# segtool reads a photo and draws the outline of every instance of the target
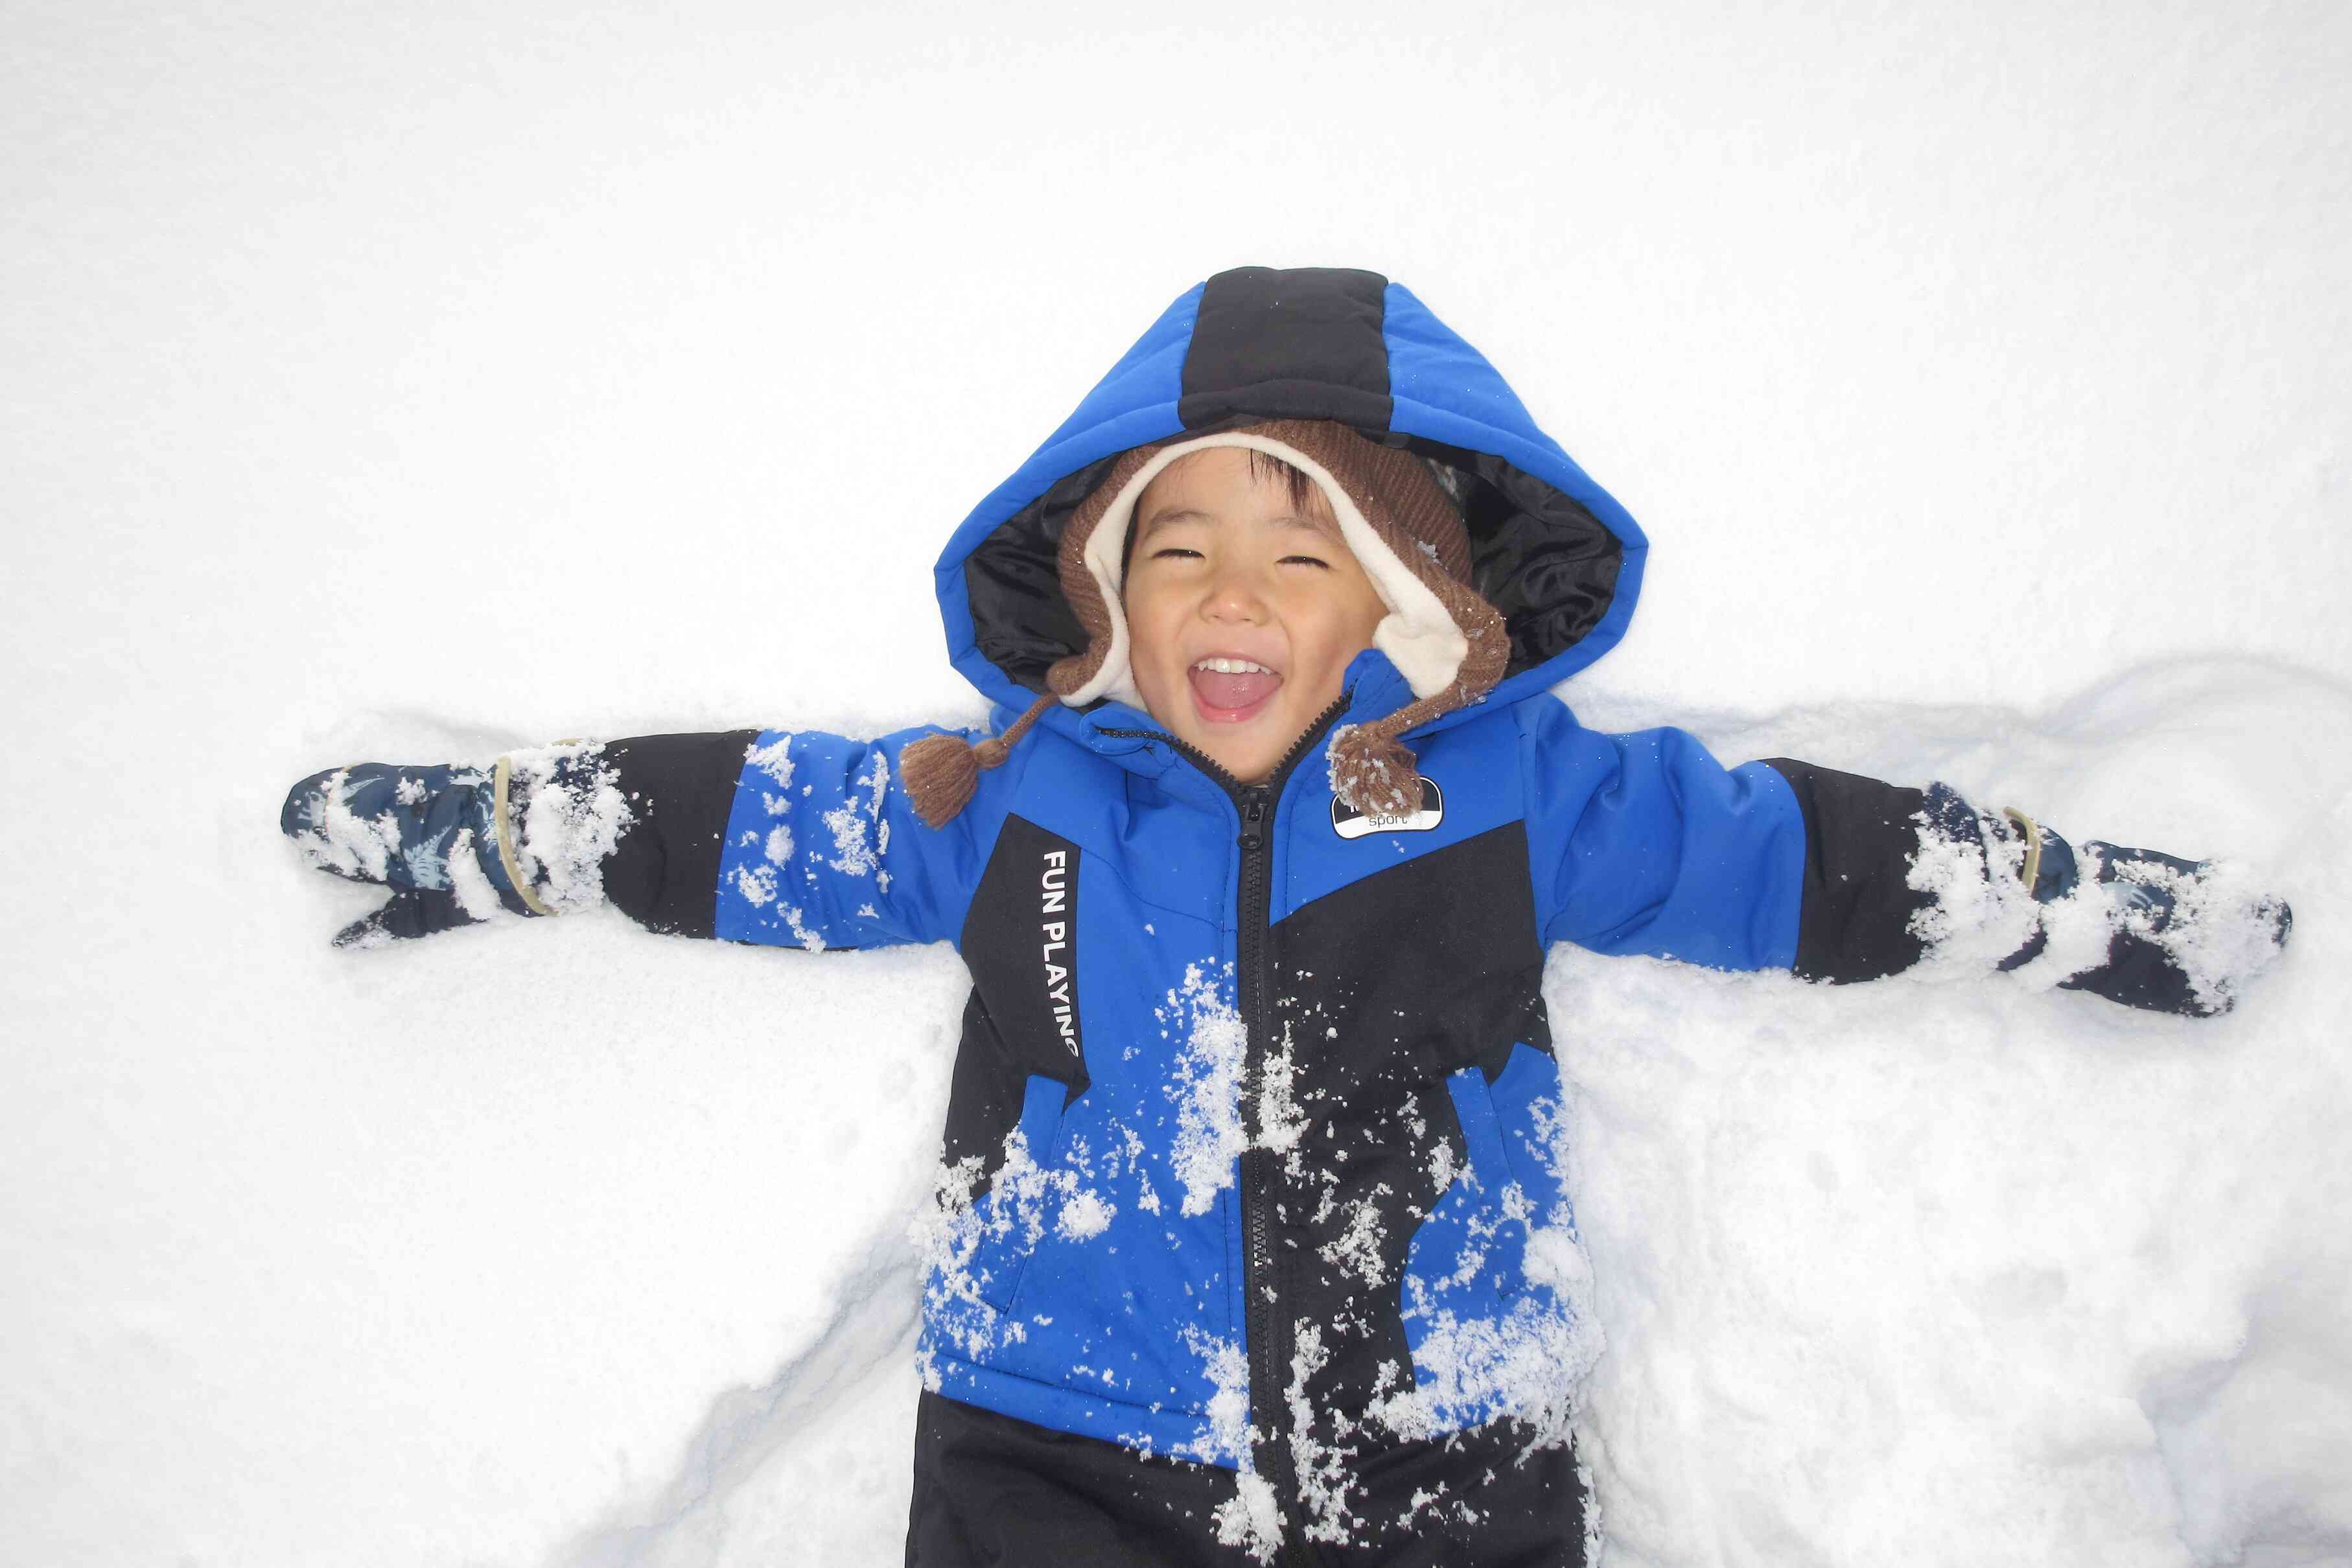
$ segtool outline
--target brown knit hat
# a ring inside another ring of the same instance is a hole
[[[1342,534],[1388,610],[1372,640],[1407,679],[1416,699],[1376,722],[1341,727],[1328,746],[1332,788],[1350,807],[1376,818],[1405,815],[1420,808],[1421,793],[1414,756],[1397,738],[1402,733],[1481,697],[1501,678],[1508,660],[1508,640],[1501,616],[1470,587],[1470,546],[1462,517],[1423,461],[1409,452],[1381,445],[1333,421],[1274,421],[1202,436],[1176,437],[1124,453],[1071,516],[1059,543],[1058,570],[1062,590],[1089,640],[1087,648],[1055,664],[1047,673],[1048,692],[1003,735],[971,747],[947,736],[919,741],[902,755],[901,773],[919,814],[935,828],[952,819],[971,798],[980,769],[994,767],[1055,699],[1078,707],[1106,696],[1142,706],[1129,668],[1128,629],[1118,602],[1125,540],[1140,492],[1166,467],[1188,453],[1219,445],[1264,451],[1310,476],[1329,501]]]

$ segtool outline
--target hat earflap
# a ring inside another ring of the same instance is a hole
[[[1454,709],[1481,700],[1505,674],[1511,649],[1502,615],[1465,584],[1448,580],[1436,589],[1462,627],[1466,652],[1451,684],[1374,722],[1342,727],[1334,733],[1326,748],[1331,789],[1342,802],[1376,821],[1405,819],[1422,807],[1422,791],[1416,755],[1399,739],[1403,733]]]

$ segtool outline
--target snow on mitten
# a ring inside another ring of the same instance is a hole
[[[2294,919],[2284,900],[2257,888],[2246,869],[2224,861],[2194,861],[2092,840],[2078,848],[2020,811],[1981,811],[1937,782],[1916,815],[1920,841],[1906,881],[1927,900],[1912,917],[1912,934],[1925,941],[1927,963],[1956,973],[1989,964],[2033,984],[2084,990],[2138,1009],[2204,1018],[2229,1011],[2246,985],[2278,958]]]
[[[388,886],[392,898],[332,938],[338,947],[371,946],[484,921],[501,909],[519,915],[537,914],[500,856],[499,779],[490,770],[446,765],[409,766],[362,763],[313,775],[294,786],[281,809],[280,829],[294,840],[309,864],[347,879]]]
[[[2107,926],[2107,940],[2101,960],[2055,981],[2062,988],[2087,990],[2125,1005],[2205,1018],[2229,1011],[2247,982],[2272,966],[2292,932],[2292,912],[2285,901],[2252,886],[2242,871],[2225,862],[2187,860],[2153,851],[2088,841],[2078,849],[2028,820],[2023,826],[2039,840],[2028,855],[2035,865],[2032,895],[2044,909],[2044,932],[2084,919],[2082,905]],[[2019,956],[2019,967],[2037,956],[2028,950]]]
[[[2245,871],[2226,862],[2197,861],[2091,840],[2078,847],[2013,809],[1997,817],[1979,812],[1940,783],[1927,790],[1925,839],[1954,850],[1980,847],[1990,905],[2005,913],[1985,923],[1988,934],[2006,930],[2024,939],[1994,967],[2058,988],[2086,990],[2125,1006],[2201,1017],[2228,1012],[2245,985],[2274,962],[2291,933],[2292,913],[2285,902],[2254,886]],[[1937,888],[1938,905],[1949,905],[1949,896]],[[1947,867],[1932,880],[1948,883]]]
[[[568,744],[501,757],[493,768],[361,764],[316,774],[294,786],[281,810],[280,825],[311,864],[342,877],[391,887],[391,900],[334,937],[337,946],[370,946],[488,920],[501,912],[526,916],[565,913],[604,903],[603,864],[634,819],[614,769],[601,760],[602,745]]]

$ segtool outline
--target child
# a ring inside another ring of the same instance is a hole
[[[392,901],[337,939],[357,945],[610,902],[653,930],[812,948],[953,940],[972,971],[929,1249],[909,1563],[1573,1563],[1584,1561],[1586,1501],[1568,1441],[1570,1396],[1600,1345],[1559,1167],[1559,1080],[1538,981],[1551,941],[1849,982],[1927,965],[1981,967],[2166,1011],[2220,1012],[2285,941],[2288,912],[2201,862],[2061,838],[2025,817],[1780,758],[1726,770],[1678,730],[1610,737],[1583,730],[1549,689],[1615,643],[1633,612],[1646,542],[1625,513],[1535,426],[1495,371],[1404,289],[1364,271],[1239,268],[1181,298],[1036,454],[957,530],[937,569],[951,657],[1011,722],[983,741],[923,729],[871,742],[775,731],[646,737],[502,758],[492,770],[359,765],[296,786],[283,823],[327,869],[392,886]]]

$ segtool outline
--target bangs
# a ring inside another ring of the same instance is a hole
[[[1253,483],[1284,485],[1290,509],[1303,516],[1324,519],[1332,518],[1329,502],[1313,478],[1299,468],[1270,454],[1255,449],[1249,449],[1249,473]]]
[[[1338,539],[1339,532],[1329,500],[1315,479],[1302,469],[1267,452],[1247,448],[1249,477],[1252,483],[1281,486],[1291,512],[1318,526],[1318,529]],[[1139,529],[1130,527],[1126,529],[1121,550],[1121,578],[1131,564]],[[1189,460],[1192,455],[1189,454],[1171,465],[1171,468]]]

